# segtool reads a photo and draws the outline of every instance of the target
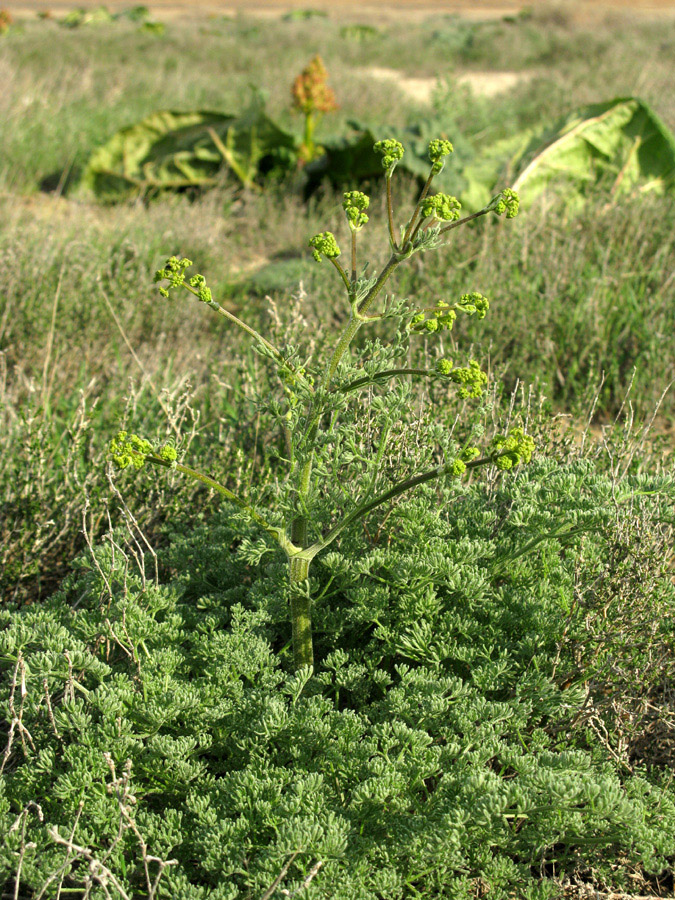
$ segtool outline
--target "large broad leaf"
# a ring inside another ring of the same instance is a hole
[[[461,171],[465,184],[459,196],[467,210],[477,210],[486,205],[497,190],[505,186],[512,186],[519,192],[522,205],[526,206],[545,191],[554,192],[564,197],[569,206],[581,205],[590,192],[602,188],[611,195],[632,190],[667,192],[675,189],[675,137],[653,111],[638,98],[620,98],[605,103],[592,105],[576,111],[551,129],[525,131],[488,146]]]
[[[323,141],[323,156],[308,165],[305,170],[308,186],[308,193],[315,189],[322,180],[327,179],[334,188],[354,187],[361,183],[371,181],[382,177],[382,157],[373,150],[374,143],[382,137],[399,139],[406,149],[404,156],[396,170],[414,176],[423,184],[429,174],[430,164],[428,156],[429,139],[440,136],[432,123],[423,122],[417,126],[400,129],[391,128],[379,129],[377,138],[372,128],[350,121],[352,133],[346,137]],[[441,174],[435,180],[436,189],[457,193],[458,185],[463,185],[461,170],[465,161],[453,153]]]
[[[512,167],[518,170],[513,185],[526,205],[548,188],[553,187],[564,192],[571,202],[582,200],[589,190],[600,184],[605,185],[611,194],[637,189],[665,193],[675,189],[675,137],[647,104],[636,98],[622,98],[606,103],[594,105],[572,114],[542,148],[541,139],[531,142],[529,147]]]
[[[211,111],[180,112],[159,110],[136,124],[117,132],[108,143],[93,153],[82,176],[81,186],[105,201],[117,201],[133,196],[148,196],[160,191],[202,187],[216,184],[221,169],[226,168],[242,185],[253,186],[261,174],[290,171],[296,160],[296,142],[293,136],[281,129],[265,115],[260,101],[256,99],[248,110],[238,117]]]
[[[529,130],[491,143],[478,154],[474,156],[461,172],[463,182],[459,194],[464,210],[468,212],[475,212],[485,207],[500,188],[511,184],[521,159],[530,146],[533,138],[533,131]],[[541,147],[541,135],[536,144]]]
[[[326,178],[333,187],[340,188],[349,183],[355,186],[375,178],[382,173],[381,158],[372,150],[376,139],[369,130],[355,127],[353,133],[346,137],[322,142],[323,155],[306,166],[305,171],[309,193],[317,187]]]

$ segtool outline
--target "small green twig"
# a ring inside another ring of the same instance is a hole
[[[345,528],[367,515],[377,507],[420,485],[451,474],[449,467],[441,466],[400,482],[376,498],[361,505],[350,514],[345,517],[327,533],[325,537],[316,542],[305,551],[313,557],[333,542]],[[506,454],[499,454],[495,456],[483,457],[465,463],[466,470],[473,469],[493,463],[500,456]]]
[[[282,352],[258,332],[242,320],[232,313],[222,307],[217,301],[212,300],[206,303],[206,305],[236,325],[272,354],[283,366],[287,370],[297,378],[310,393],[314,393],[314,389],[304,376],[298,373],[294,367],[286,360]],[[183,287],[199,299],[199,291],[184,282]]]
[[[334,258],[330,258],[330,261],[334,266],[338,272],[344,284],[349,295],[351,296],[352,290],[351,284],[346,272],[338,260]]]
[[[405,248],[410,239],[414,227],[423,202],[427,195],[431,186],[434,176],[433,170],[429,175],[423,188],[407,227],[400,247]]]
[[[486,214],[492,210],[487,207],[473,214],[471,214],[447,225],[440,229],[440,234],[443,234],[468,222]]]
[[[391,186],[391,174],[387,173],[385,177],[386,187],[387,212],[389,233],[392,250],[397,251],[398,247],[396,240],[395,233],[393,213],[393,202]]]
[[[371,375],[365,376],[354,381],[337,389],[340,393],[348,393],[361,387],[366,386],[393,378],[400,375],[417,375],[430,377],[436,374],[434,370],[404,367],[395,369],[385,370]]]
[[[178,471],[199,481],[224,496],[244,511],[272,537],[279,543],[282,548],[288,552],[297,552],[298,548],[293,546],[281,528],[276,528],[269,523],[247,502],[211,477],[180,463],[173,464],[154,453],[147,455],[146,460],[155,464]]]
[[[357,277],[356,234],[356,230],[351,230],[351,258],[352,262],[351,267],[351,280],[352,288],[356,283]]]

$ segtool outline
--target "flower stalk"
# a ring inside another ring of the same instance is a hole
[[[459,313],[484,318],[489,308],[488,300],[477,292],[466,293],[453,303],[441,300],[431,307],[390,310],[385,288],[398,266],[415,253],[435,249],[446,232],[490,212],[513,218],[518,212],[517,195],[506,189],[481,211],[461,218],[457,198],[429,193],[433,179],[441,170],[453,148],[449,141],[440,138],[429,144],[430,173],[404,230],[401,244],[396,244],[391,179],[404,148],[395,140],[377,141],[374,150],[381,155],[387,194],[387,231],[392,254],[377,276],[370,280],[358,278],[357,255],[358,234],[368,222],[369,197],[359,191],[345,192],[343,207],[350,233],[351,264],[349,274],[340,262],[341,250],[332,232],[317,233],[308,243],[317,262],[328,259],[339,275],[351,309],[350,317],[324,364],[299,365],[291,352],[283,351],[254,329],[215,301],[203,275],[185,275],[192,262],[172,256],[154,277],[164,298],[184,289],[248,335],[261,355],[277,368],[289,412],[279,416],[289,469],[287,480],[291,513],[285,524],[275,509],[263,515],[254,504],[215,479],[177,460],[178,450],[170,444],[157,448],[136,435],[120,432],[110,445],[114,462],[121,468],[140,468],[147,462],[174,470],[213,489],[242,510],[284,551],[288,565],[290,619],[294,668],[315,665],[312,631],[312,600],[309,577],[312,560],[336,540],[343,531],[404,494],[439,479],[464,477],[466,473],[490,465],[504,471],[529,462],[535,445],[518,427],[495,438],[484,449],[469,447],[435,467],[395,482],[373,497],[380,476],[392,422],[385,422],[359,500],[340,513],[335,524],[323,531],[314,511],[314,498],[320,486],[322,450],[349,399],[356,391],[417,377],[443,381],[462,401],[482,396],[488,379],[475,359],[463,366],[439,357],[433,369],[399,364],[364,370],[350,365],[348,355],[358,331],[369,322],[388,315],[399,317],[399,333],[408,341],[416,335],[451,330]],[[313,140],[313,115],[322,104],[328,109],[332,101],[316,59],[296,81],[294,88],[297,106],[307,114],[305,137],[308,144]],[[384,300],[382,313],[371,314],[376,302]]]

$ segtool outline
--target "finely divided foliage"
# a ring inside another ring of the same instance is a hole
[[[319,557],[312,581],[319,673],[285,671],[279,650],[286,641],[289,588],[281,558],[253,567],[241,547],[256,540],[257,525],[227,502],[212,519],[178,535],[161,555],[162,569],[177,573],[159,585],[137,568],[118,533],[81,560],[59,593],[43,606],[0,612],[0,664],[12,689],[2,708],[10,736],[0,781],[0,872],[22,884],[20,896],[237,900],[295,896],[316,900],[472,900],[481,896],[543,898],[559,894],[553,876],[592,869],[600,883],[617,884],[616,859],[650,873],[668,872],[675,850],[675,806],[669,786],[639,769],[630,775],[597,743],[575,745],[572,723],[588,707],[587,682],[595,675],[592,661],[580,674],[563,641],[572,632],[577,646],[587,644],[591,606],[573,612],[580,590],[591,593],[613,542],[636,516],[649,528],[674,511],[665,498],[644,511],[629,495],[662,494],[664,479],[626,478],[618,497],[615,482],[582,458],[564,463],[542,460],[501,483],[437,482],[404,497],[390,517],[388,539],[365,546],[356,528],[345,531],[338,547]],[[632,652],[621,639],[594,666],[623,667]],[[674,609],[672,584],[654,569],[663,608]],[[537,552],[524,552],[537,535]],[[603,594],[597,612],[601,635]]]
[[[428,481],[463,475],[468,470],[490,465],[503,469],[529,462],[535,445],[520,427],[498,436],[482,451],[468,444],[452,455],[447,447],[443,463],[378,491],[381,461],[392,425],[405,403],[405,392],[390,391],[399,403],[382,412],[381,439],[361,474],[363,489],[353,503],[342,508],[332,527],[321,533],[315,520],[314,508],[329,457],[338,451],[340,431],[358,431],[359,424],[350,407],[351,393],[414,378],[441,379],[458,386],[459,399],[480,398],[488,378],[474,359],[466,366],[454,366],[447,358],[426,369],[403,365],[411,335],[452,329],[458,311],[484,318],[490,302],[477,292],[464,294],[454,302],[440,299],[432,309],[421,309],[409,301],[395,301],[383,291],[397,267],[416,253],[439,248],[447,231],[491,212],[513,218],[518,212],[518,195],[506,188],[480,211],[462,219],[458,199],[443,194],[429,195],[433,179],[442,172],[446,159],[453,151],[452,143],[441,138],[429,141],[430,172],[413,212],[397,236],[395,231],[391,179],[405,148],[392,138],[375,143],[375,152],[381,154],[386,187],[390,258],[376,277],[367,277],[367,265],[358,264],[357,235],[368,222],[369,197],[359,191],[345,192],[343,206],[351,237],[349,272],[340,261],[342,252],[332,232],[321,232],[308,241],[317,263],[326,258],[335,268],[344,286],[350,309],[349,319],[333,350],[323,362],[314,359],[300,363],[293,348],[279,348],[217,302],[202,275],[186,275],[193,262],[173,256],[155,276],[163,296],[169,298],[171,291],[184,289],[244,331],[253,339],[256,350],[277,368],[282,394],[270,401],[285,439],[288,472],[285,482],[287,489],[278,509],[261,513],[252,504],[212,478],[178,462],[174,448],[153,448],[137,436],[121,432],[112,443],[113,458],[120,468],[151,462],[172,467],[213,487],[249,514],[285,550],[292,589],[290,604],[294,660],[297,670],[314,664],[311,622],[311,598],[306,585],[312,560],[342,533],[378,507]],[[350,348],[362,326],[390,319],[390,331],[396,330],[388,346],[378,344],[370,360],[351,359]],[[380,312],[372,312],[377,300],[383,300]]]

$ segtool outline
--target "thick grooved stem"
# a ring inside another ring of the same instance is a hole
[[[303,583],[308,579],[310,560],[303,556],[289,558],[291,594],[292,643],[293,649],[294,666],[296,670],[304,666],[313,666],[313,645],[311,621],[311,599],[302,588]]]
[[[358,320],[352,320],[340,339],[331,359],[323,380],[323,386],[327,387],[331,379],[337,370],[340,361],[360,327],[363,323]]]
[[[292,543],[296,546],[305,549],[307,542],[307,519],[303,516],[296,516],[292,522],[291,537]]]

